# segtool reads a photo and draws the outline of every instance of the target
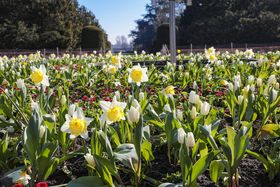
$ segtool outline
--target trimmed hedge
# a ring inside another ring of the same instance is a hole
[[[104,36],[104,32],[99,28],[95,26],[87,26],[83,28],[82,33],[82,38],[81,45],[83,49],[87,49],[100,50],[100,49],[104,50],[105,48],[106,42]]]

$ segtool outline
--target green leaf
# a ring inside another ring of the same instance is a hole
[[[88,176],[86,177],[81,177],[68,183],[67,186],[68,187],[86,187],[93,186],[93,185],[97,187],[109,187],[109,186],[104,184],[103,182],[99,177],[95,176]]]
[[[280,125],[276,124],[265,124],[267,125],[263,125],[261,129],[260,134],[257,136],[262,136],[269,135],[275,137],[279,137],[280,135]]]
[[[35,109],[34,111],[33,109],[32,115],[29,122],[28,126],[25,128],[23,137],[24,141],[24,148],[31,162],[34,164],[35,160],[38,155],[38,149],[40,141],[40,136],[39,138],[40,130],[40,126],[42,123],[42,119],[37,109]]]
[[[121,144],[116,150],[114,154],[115,158],[121,162],[128,167],[130,167],[135,173],[136,171],[136,165],[138,162],[138,157],[135,148],[134,144]]]
[[[219,152],[220,151],[214,151],[212,152],[211,152],[205,156],[201,158],[193,165],[192,169],[191,180],[191,185],[194,181],[195,182],[199,175],[200,175],[207,169],[208,165],[214,158]]]
[[[225,168],[222,160],[215,160],[211,162],[210,165],[210,176],[211,180],[213,180],[217,185],[220,177],[221,177],[223,170],[224,172],[224,168]]]
[[[144,140],[142,144],[142,154],[143,158],[147,161],[151,161],[154,160],[154,156],[152,150],[152,145],[148,140]]]

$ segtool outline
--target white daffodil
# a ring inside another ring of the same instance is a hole
[[[40,65],[39,69],[35,67],[31,67],[32,72],[30,76],[31,79],[34,84],[37,85],[49,86],[49,80],[47,75],[46,74],[46,69],[44,65]]]
[[[107,72],[113,75],[117,72],[118,68],[116,67],[118,66],[110,65],[106,67]]]
[[[32,178],[26,173],[26,171],[21,170],[17,170],[11,173],[12,174],[7,175],[8,178],[12,178],[12,182],[15,184],[16,183],[23,183],[21,184],[26,185],[30,182],[28,181]]]
[[[70,133],[70,139],[73,139],[77,137],[77,136],[81,136],[82,138],[87,139],[88,137],[88,132],[87,128],[91,120],[85,117],[82,109],[78,107],[76,109],[76,105],[71,105],[69,108],[68,114],[65,115],[66,120],[64,124],[62,125],[61,130],[63,132]]]
[[[115,122],[118,122],[122,120],[125,120],[125,117],[124,110],[126,106],[126,103],[124,102],[118,102],[115,97],[114,97],[112,102],[104,101],[100,101],[100,105],[103,111],[103,115],[101,117],[101,121],[107,122],[107,124],[111,124]]]
[[[121,68],[121,55],[116,55],[118,56],[112,56],[111,59],[111,63],[112,65],[117,67],[120,68]]]
[[[244,53],[245,57],[249,59],[253,58],[254,57],[254,53],[252,49],[247,49]]]
[[[129,69],[129,74],[128,81],[129,83],[133,82],[137,84],[137,86],[141,86],[139,85],[143,82],[147,82],[148,80],[147,72],[147,68],[140,68],[142,67],[138,64],[137,66],[133,66],[132,69]]]

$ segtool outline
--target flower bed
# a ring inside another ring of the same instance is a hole
[[[87,186],[156,186],[276,186],[280,180],[279,174],[280,170],[279,111],[280,96],[279,92],[280,52],[254,53],[251,49],[244,52],[237,51],[233,54],[217,52],[213,47],[202,53],[186,55],[178,53],[176,65],[168,62],[163,66],[163,61],[168,61],[168,56],[147,54],[143,53],[125,56],[108,53],[104,56],[93,53],[80,56],[72,56],[65,54],[62,58],[51,55],[46,59],[39,53],[26,56],[0,57],[0,186]],[[142,61],[156,62],[145,66]],[[161,63],[157,66],[156,61]]]

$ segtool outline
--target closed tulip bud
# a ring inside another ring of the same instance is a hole
[[[251,85],[250,90],[253,92],[255,92],[255,85]]]
[[[248,83],[251,84],[254,82],[254,76],[252,75],[251,74],[248,78]]]
[[[18,79],[16,83],[17,84],[17,88],[23,89],[24,85],[25,87],[24,80],[22,79]]]
[[[195,106],[193,106],[191,110],[191,111],[190,115],[191,113],[191,118],[194,120],[195,119],[197,115],[197,111]]]
[[[240,105],[241,105],[244,99],[245,98],[241,95],[239,95],[238,98],[237,104]]]
[[[278,91],[279,87],[279,83],[278,82],[275,84],[275,87]]]
[[[61,100],[61,105],[65,106],[64,105],[66,104],[67,100],[65,95],[62,95]]]
[[[199,96],[193,91],[191,91],[189,95],[189,102],[194,104],[198,102],[199,98]]]
[[[169,104],[167,104],[164,106],[164,110],[171,113],[172,112]]]
[[[95,167],[96,165],[95,161],[92,155],[88,153],[84,156],[84,157],[87,162],[90,166]]]
[[[196,90],[198,86],[197,85],[196,81],[194,81],[193,84],[193,89],[195,89]]]
[[[208,115],[210,108],[210,104],[208,102],[204,102],[201,108],[201,114],[204,115]]]
[[[192,148],[195,146],[195,141],[194,136],[192,132],[188,132],[186,136],[186,145],[187,147]]]
[[[139,100],[140,102],[144,100],[145,94],[144,96],[144,92],[140,92],[139,95]]]
[[[177,128],[177,132],[178,136],[177,139],[180,144],[183,144],[186,136],[186,134],[183,128],[179,128],[178,130]]]
[[[39,131],[39,136],[41,139],[44,135],[46,130],[46,127],[43,125],[41,125]]]
[[[190,75],[189,76],[189,72],[185,72],[185,74],[184,74],[187,79],[188,79]]]
[[[132,106],[130,109],[129,111],[128,109],[127,116],[129,123],[137,123],[139,121],[140,117],[140,113],[138,109]]]
[[[120,92],[119,91],[115,91],[115,94],[116,100],[120,100]]]
[[[257,85],[258,87],[262,86],[262,79],[261,78],[257,78]]]
[[[176,113],[177,119],[178,119],[182,121],[183,119],[183,111],[182,111],[178,109]]]
[[[277,99],[278,93],[279,92],[274,89],[272,89],[272,100],[273,102]]]
[[[234,91],[233,86],[233,84],[232,83],[228,83],[228,87],[230,91]]]
[[[275,75],[271,75],[269,78],[268,82],[271,86],[272,85],[276,84],[277,80],[276,81],[276,76]]]

